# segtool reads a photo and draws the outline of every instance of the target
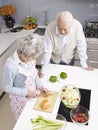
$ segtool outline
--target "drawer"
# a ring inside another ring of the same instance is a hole
[[[98,44],[87,44],[87,48],[90,49],[98,49]]]
[[[88,61],[87,63],[88,65],[94,67],[92,68],[97,68],[98,70],[98,62],[96,63],[92,61]]]
[[[92,66],[93,68],[97,68],[98,70],[98,62],[88,61],[87,62],[88,66]],[[75,60],[75,62],[74,66],[78,66],[81,67],[79,59],[77,60]]]
[[[95,50],[88,50],[87,53],[89,62],[90,61],[97,61],[98,63],[98,50],[93,51]]]
[[[74,66],[81,66],[80,63],[79,59],[77,60],[76,58]]]

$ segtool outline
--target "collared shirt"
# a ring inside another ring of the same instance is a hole
[[[88,66],[86,62],[87,58],[88,58],[86,53],[87,47],[86,40],[83,32],[82,25],[77,35],[77,52],[80,59],[80,63],[83,68],[86,68]],[[44,43],[45,47],[43,55],[41,62],[42,65],[41,72],[42,73],[44,74],[46,72],[46,68],[48,64],[50,61],[51,56],[52,52],[52,43],[48,35],[47,31],[46,29],[45,36],[45,40],[44,38],[45,42]],[[73,33],[73,28],[71,28],[70,33],[66,35],[62,36],[64,35],[59,34],[57,27],[56,28],[56,34],[60,36],[63,42],[62,44],[62,48],[65,47],[66,47],[66,43],[70,37],[70,35],[74,34]]]
[[[31,69],[32,65],[32,64],[33,63],[29,62],[26,64],[21,61],[18,56],[17,52],[16,52],[11,56],[10,57],[10,58],[13,62],[12,62],[9,61],[11,60],[7,60],[5,64],[4,63],[3,72],[3,78],[2,82],[3,90],[8,93],[11,94],[21,96],[26,96],[27,92],[24,87],[26,78],[27,77],[23,75],[18,72],[18,67],[16,66],[19,65],[23,70],[27,71],[28,74],[28,69]],[[36,86],[37,88],[42,87],[42,84],[40,79],[37,74],[35,80]],[[15,63],[15,64],[12,63],[14,62]],[[16,64],[17,64],[18,65],[14,65]]]

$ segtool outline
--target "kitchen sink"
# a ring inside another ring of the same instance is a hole
[[[40,35],[44,35],[45,33],[46,28],[38,28],[33,32],[39,34]]]
[[[4,32],[5,33],[12,32],[13,33],[21,31],[23,28],[23,26],[16,26],[18,27],[14,27],[10,29],[9,30]]]

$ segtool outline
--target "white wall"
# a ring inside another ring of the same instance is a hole
[[[2,25],[2,16],[0,16],[0,28]],[[0,0],[0,6],[2,6],[2,0]]]
[[[28,13],[32,14],[32,16],[37,18],[37,22],[39,23],[42,22],[42,23],[44,22],[43,17],[43,11],[46,10],[48,11],[48,20],[49,22],[53,20],[56,16],[58,12],[65,10],[68,10],[72,12],[74,17],[77,19],[83,24],[85,20],[89,19],[93,16],[91,15],[97,15],[98,9],[98,0],[2,0],[3,2],[3,4],[12,4],[16,6],[17,11],[15,15],[12,16],[15,17],[16,21],[16,23],[23,23],[23,21],[25,17]]]

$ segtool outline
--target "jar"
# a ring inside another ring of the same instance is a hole
[[[11,16],[9,15],[5,15],[4,18],[5,23],[6,27],[11,28],[15,25],[15,19]]]

